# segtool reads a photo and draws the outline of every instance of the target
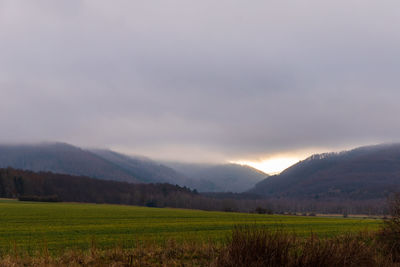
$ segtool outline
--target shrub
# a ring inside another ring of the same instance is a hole
[[[390,215],[391,215],[389,219],[384,219],[382,227],[379,234],[379,240],[386,253],[392,257],[395,262],[400,262],[400,193],[396,193],[389,198],[389,205]]]
[[[157,204],[158,203],[154,200],[148,200],[147,202],[146,200],[145,206],[148,207],[158,207]]]
[[[269,231],[263,228],[242,226],[239,226],[234,228],[231,239],[226,248],[223,250],[218,258],[218,266],[285,266],[289,257],[289,253],[290,249],[293,244],[292,236],[280,231]]]
[[[42,196],[32,195],[25,195],[23,196],[18,197],[19,202],[20,201],[29,201],[46,202],[61,202],[61,201],[57,195]]]
[[[233,230],[232,237],[225,248],[221,252],[217,260],[217,266],[241,267],[248,266],[252,267],[265,266],[303,267],[310,266],[325,266],[329,267],[340,266],[393,266],[387,258],[381,257],[374,242],[370,242],[369,237],[361,234],[357,235],[345,235],[329,239],[322,239],[314,235],[306,239],[297,236],[283,231],[270,230],[266,228],[255,227],[237,227]]]
[[[261,214],[265,214],[267,211],[267,210],[263,208],[258,206],[255,210],[255,213]]]
[[[267,208],[263,208],[259,206],[255,209],[255,213],[262,214],[269,214],[269,215],[273,214],[273,211],[271,209]]]

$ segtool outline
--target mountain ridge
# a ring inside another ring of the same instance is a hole
[[[327,199],[347,198],[350,199],[362,199],[385,198],[392,192],[400,190],[400,144],[382,144],[384,145],[367,146],[337,153],[326,153],[314,155],[288,168],[278,175],[267,178],[255,185],[256,186],[247,192],[257,194],[267,197],[281,197]]]
[[[263,178],[260,173],[259,180],[253,180],[254,172],[250,167],[237,166],[211,165],[217,169],[213,172],[209,165],[200,167],[204,176],[209,175],[204,179],[195,179],[178,170],[162,162],[158,162],[147,158],[130,156],[106,149],[84,149],[69,144],[58,142],[53,143],[47,142],[38,144],[0,145],[0,168],[12,167],[18,169],[39,172],[51,172],[70,175],[85,176],[106,180],[111,180],[135,183],[164,183],[177,184],[181,186],[186,186],[202,192],[220,190],[224,192],[242,192],[250,188],[257,182]],[[234,179],[240,180],[240,186],[235,185]],[[225,186],[218,186],[225,178]],[[193,169],[194,164],[186,166],[191,166]]]
[[[16,145],[0,145],[0,168],[12,167],[23,170],[37,171],[48,171],[62,174],[77,175],[82,175],[101,179],[105,179],[137,183],[141,182],[137,178],[125,172],[110,162],[86,150],[64,143],[57,142],[57,143],[24,144]]]

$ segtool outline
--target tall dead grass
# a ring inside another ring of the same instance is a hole
[[[316,267],[351,266],[396,266],[388,255],[385,255],[376,241],[375,234],[369,233],[348,234],[328,239],[323,239],[313,235],[305,239],[289,233],[280,231],[276,231],[264,228],[250,227],[236,227],[233,231],[232,238],[228,244],[221,251],[216,261],[216,265],[226,267],[230,266],[247,267],[269,266],[300,267],[311,266]]]
[[[211,242],[198,243],[194,242],[179,243],[172,240],[164,243],[141,243],[132,248],[127,249],[120,246],[110,249],[98,249],[93,241],[90,250],[69,250],[55,255],[49,252],[46,246],[35,254],[31,254],[15,249],[0,256],[0,267],[27,266],[46,266],[50,267],[77,266],[124,266],[128,267],[139,266],[193,266],[250,267],[267,266],[276,267],[280,266],[287,267],[322,267],[344,266],[348,267],[363,266],[367,267],[378,266],[384,267],[395,266],[400,266],[397,249],[399,237],[391,237],[391,235],[400,235],[400,232],[393,231],[386,223],[380,232],[366,232],[346,234],[331,238],[320,238],[312,233],[308,238],[300,237],[293,233],[254,226],[242,226],[234,228],[230,237],[225,244],[215,244]]]
[[[217,257],[218,247],[212,243],[180,243],[170,240],[163,244],[155,243],[147,243],[138,245],[135,248],[125,249],[121,247],[117,247],[110,249],[99,249],[94,246],[87,251],[76,249],[68,250],[56,255],[50,255],[42,250],[33,255],[30,255],[23,252],[11,253],[0,255],[0,267],[30,266],[35,267],[43,266],[52,267],[77,266],[122,266],[126,267],[153,266],[211,266],[213,261]]]
[[[384,248],[384,251],[387,256],[392,258],[396,262],[400,262],[400,194],[398,193],[393,195],[389,200],[389,205],[391,216],[389,219],[385,219],[381,228],[378,234],[378,239],[380,246]]]

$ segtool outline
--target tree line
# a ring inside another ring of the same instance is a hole
[[[323,201],[282,198],[263,198],[249,194],[222,193],[202,194],[189,188],[165,183],[151,184],[135,184],[124,182],[102,180],[80,176],[76,176],[46,172],[35,172],[10,168],[0,169],[0,198],[16,198],[27,201],[52,201],[121,204],[154,207],[167,207],[219,211],[270,213],[314,213],[379,214],[387,213],[384,199],[365,200],[361,201],[347,200]]]

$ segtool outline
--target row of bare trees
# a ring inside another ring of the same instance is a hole
[[[385,199],[359,200],[340,200],[336,199],[328,200],[277,198],[264,199],[244,194],[230,194],[214,195],[200,194],[186,187],[168,184],[135,184],[82,177],[44,172],[38,173],[7,168],[0,170],[0,197],[28,199],[26,198],[42,200],[50,197],[59,201],[76,202],[106,203],[136,205],[152,207],[171,207],[192,209],[247,212],[270,213],[329,213],[352,214],[387,214],[388,210]]]

